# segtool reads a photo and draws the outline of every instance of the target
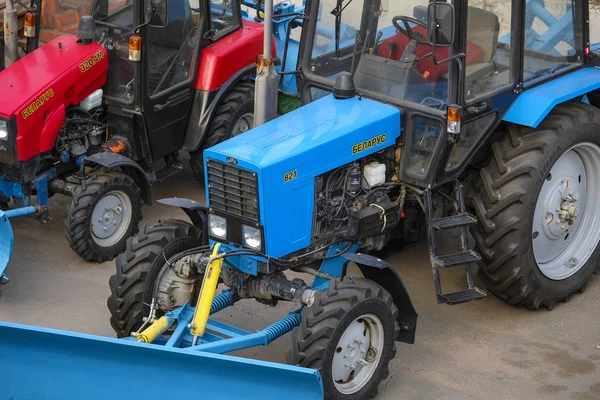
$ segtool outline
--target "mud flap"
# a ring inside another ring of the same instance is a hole
[[[357,253],[358,254],[346,253],[342,257],[355,263],[359,268],[364,277],[377,283],[390,293],[399,312],[398,317],[398,323],[401,330],[399,335],[396,340],[405,343],[414,344],[415,340],[417,321],[418,317],[407,289],[402,280],[392,267],[388,263],[383,260],[370,255]]]
[[[224,355],[138,343],[133,341],[96,336],[9,323],[0,323],[0,369],[1,373],[0,398],[19,400],[37,399],[62,400],[80,399],[93,400],[144,398],[151,399],[195,398],[218,399],[241,398],[248,399],[283,399],[288,398],[323,399],[323,392],[320,374],[315,370],[286,365]]]

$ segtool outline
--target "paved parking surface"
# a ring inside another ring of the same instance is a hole
[[[454,307],[436,304],[426,246],[422,244],[399,252],[390,252],[388,259],[404,279],[420,316],[415,345],[398,344],[398,353],[390,368],[390,376],[380,388],[379,399],[568,399],[577,400],[600,399],[600,350],[595,346],[600,346],[600,278],[594,275],[584,295],[575,295],[568,304],[558,304],[552,313],[545,310],[531,311],[511,307],[494,298]],[[14,220],[16,239],[13,259],[9,268],[10,283],[3,288],[3,296],[0,300],[0,320],[43,326],[109,336],[113,336],[105,303],[109,292],[107,282],[114,268],[113,263],[94,264],[83,262],[71,252],[64,238],[63,220],[68,199],[57,195],[51,201],[54,220],[44,225],[32,219]],[[218,315],[225,321],[233,321],[246,330],[259,329],[287,313],[291,307],[268,308],[253,301],[246,301]],[[156,197],[177,196],[203,200],[203,190],[186,171],[156,188]],[[245,356],[283,362],[290,338],[284,336],[267,348],[258,348],[240,352]],[[157,205],[145,209],[145,224],[160,218],[186,218],[178,209]],[[443,277],[448,289],[461,284],[463,278],[459,272]]]

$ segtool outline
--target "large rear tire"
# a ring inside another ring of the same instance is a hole
[[[536,308],[543,306],[550,310],[560,301],[567,301],[574,292],[583,291],[600,258],[600,207],[597,198],[600,188],[600,111],[588,104],[571,102],[559,106],[535,129],[509,124],[505,135],[492,145],[493,155],[487,167],[481,170],[469,193],[471,207],[475,209],[480,223],[472,229],[478,249],[485,258],[479,270],[479,275],[490,291],[510,304]]]
[[[253,128],[254,122],[254,83],[249,81],[242,81],[229,91],[224,97],[218,107],[206,133],[206,137],[200,148],[196,151],[190,153],[190,165],[195,177],[199,182],[203,182],[204,178],[204,165],[203,154],[204,150],[235,136],[242,134]]]
[[[65,224],[67,231],[66,235],[72,249],[86,261],[92,261],[101,262],[112,259],[124,250],[127,239],[137,231],[139,222],[141,220],[143,203],[140,189],[134,180],[129,176],[119,171],[106,171],[96,173],[85,180],[75,190],[72,201],[68,209],[68,214]]]
[[[328,291],[316,293],[314,305],[303,308],[301,325],[292,331],[292,348],[288,356],[288,361],[293,364],[319,370],[323,379],[323,385],[326,399],[367,399],[377,394],[379,383],[389,375],[389,363],[396,354],[395,340],[400,332],[397,322],[398,311],[389,293],[372,281],[360,278],[345,278],[341,281],[331,281]]]
[[[150,305],[154,297],[162,290],[166,296],[170,297],[168,292],[169,288],[162,288],[156,284],[159,276],[166,276],[172,268],[166,262],[177,254],[192,248],[202,246],[202,230],[186,222],[175,220],[167,220],[148,227],[144,226],[139,233],[127,241],[126,251],[116,258],[116,273],[109,278],[109,285],[111,294],[106,302],[111,315],[110,322],[118,337],[125,337],[138,330],[150,312]],[[157,317],[162,316],[165,312],[182,305],[177,303],[162,307],[158,307]],[[190,281],[187,277],[183,281]]]

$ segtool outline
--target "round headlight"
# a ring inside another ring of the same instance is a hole
[[[244,245],[251,248],[256,249],[261,249],[262,243],[261,231],[258,229],[247,225],[243,225],[242,229],[243,235]]]
[[[227,223],[225,218],[215,215],[209,214],[208,218],[209,222],[209,230],[211,235],[221,238],[225,239],[227,236]]]

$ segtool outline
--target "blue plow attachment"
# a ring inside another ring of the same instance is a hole
[[[6,268],[11,257],[14,239],[14,235],[12,229],[9,219],[12,218],[34,214],[37,210],[32,206],[31,206],[5,211],[0,211],[0,284],[8,281],[5,275]]]
[[[0,323],[0,399],[23,400],[74,400],[152,398],[159,399],[191,398],[198,399],[323,399],[323,392],[320,374],[315,370],[194,350],[139,343],[133,341],[88,335],[9,323]]]

